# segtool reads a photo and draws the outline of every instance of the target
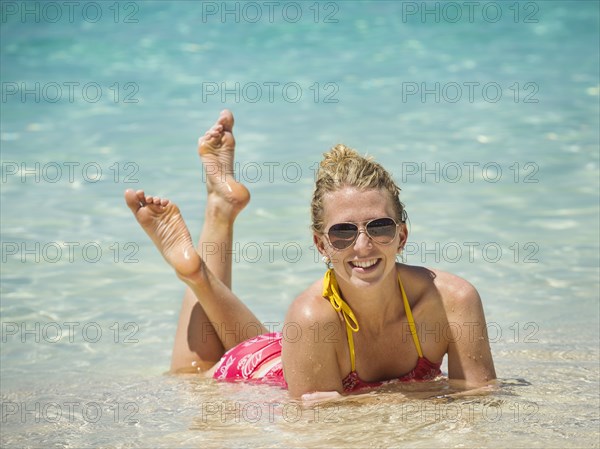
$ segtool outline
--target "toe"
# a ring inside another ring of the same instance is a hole
[[[142,206],[142,205],[140,201],[136,192],[128,188],[125,192],[124,197],[125,195],[125,200],[128,206],[132,211],[135,214]]]
[[[226,131],[231,131],[233,127],[234,123],[234,120],[233,115],[230,110],[226,109],[225,108],[220,114],[218,121],[219,124],[223,125],[223,129]]]

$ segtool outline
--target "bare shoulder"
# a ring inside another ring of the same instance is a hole
[[[445,271],[418,266],[400,265],[399,271],[402,278],[406,278],[409,282],[405,283],[409,298],[416,302],[414,306],[418,312],[420,304],[425,308],[427,316],[441,318],[443,314],[449,320],[465,315],[466,310],[472,312],[481,308],[481,299],[476,289],[471,283],[459,276]]]
[[[481,299],[477,290],[472,284],[463,278],[454,274],[440,270],[430,269],[433,276],[433,282],[440,295],[445,306],[450,308],[450,310],[454,309],[458,312],[460,309],[473,307],[481,304]]]
[[[293,301],[288,310],[286,317],[286,323],[294,322],[301,325],[306,324],[310,325],[315,322],[325,323],[328,322],[335,322],[339,321],[337,314],[328,302],[322,296],[323,281],[320,278],[305,290]]]
[[[477,297],[477,292],[474,286],[466,280],[454,274],[445,271],[419,266],[415,266],[403,264],[399,264],[398,268],[401,278],[407,280],[407,287],[412,287],[414,290],[413,294],[417,297],[428,296],[435,291],[438,294],[446,301],[465,299]]]

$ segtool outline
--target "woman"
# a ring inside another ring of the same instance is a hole
[[[440,367],[444,355],[448,354],[448,378],[463,381],[469,387],[481,386],[496,379],[481,301],[476,289],[463,279],[445,272],[396,263],[396,255],[401,253],[407,239],[406,215],[396,186],[388,173],[378,164],[341,145],[334,147],[321,163],[312,203],[313,237],[316,246],[330,268],[323,279],[318,279],[291,304],[283,326],[294,325],[294,338],[284,338],[280,333],[269,333],[259,320],[231,291],[231,253],[234,220],[250,199],[249,191],[233,178],[234,139],[232,114],[226,110],[199,141],[199,152],[207,177],[207,200],[204,223],[198,248],[194,248],[191,237],[177,207],[167,200],[128,190],[125,194],[127,204],[167,261],[187,285],[176,334],[171,369],[176,372],[195,371],[220,379],[265,381],[288,387],[291,396],[307,399],[335,397],[341,394],[377,386],[386,381],[432,380],[441,374]]]

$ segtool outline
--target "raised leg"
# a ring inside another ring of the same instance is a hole
[[[232,132],[234,116],[228,111],[223,111],[215,124],[200,138],[198,150],[203,164],[208,192],[204,224],[197,249],[194,253],[200,261],[196,273],[182,275],[158,244],[165,239],[163,230],[171,228],[167,234],[187,235],[185,245],[179,245],[180,251],[185,247],[189,257],[185,258],[188,263],[195,258],[190,251],[187,240],[192,241],[177,209],[178,221],[168,217],[175,213],[166,209],[176,208],[166,200],[147,197],[140,191],[126,193],[127,202],[141,224],[179,276],[187,285],[181,308],[172,357],[171,370],[175,372],[191,372],[206,371],[216,363],[227,349],[246,339],[267,331],[254,315],[231,291],[231,273],[232,269],[231,252],[234,220],[250,199],[248,190],[233,179],[233,162],[235,142]],[[150,211],[154,214],[152,226],[146,223]],[[139,210],[149,206],[148,212]],[[163,234],[156,236],[159,229]]]
[[[232,271],[231,252],[234,222],[238,214],[249,203],[250,195],[248,190],[234,179],[233,172],[235,141],[233,134],[234,119],[230,111],[224,110],[220,115],[216,122],[198,141],[198,151],[206,178],[207,196],[204,222],[197,249],[209,269],[222,283],[231,289]],[[227,323],[211,322],[191,288],[186,288],[183,299],[173,349],[171,371],[182,371],[206,370],[218,361],[225,350],[216,327],[224,330]],[[253,337],[244,333],[241,337]],[[231,323],[234,329],[237,324]]]
[[[207,203],[205,211],[205,220],[200,239],[199,248],[208,267],[226,286],[231,287],[232,267],[231,252],[234,220],[250,200],[250,195],[247,189],[234,179],[233,172],[235,141],[232,131],[234,122],[233,116],[230,111],[224,110],[215,124],[199,139],[198,152],[201,157],[206,178],[207,192]]]
[[[232,291],[211,272],[194,247],[188,230],[177,206],[165,199],[145,195],[143,191],[126,190],[125,195],[126,201],[139,223],[150,237],[167,262],[173,267],[178,277],[187,284],[197,299],[208,321],[201,323],[193,323],[201,326],[206,323],[216,323],[213,334],[209,330],[206,334],[206,344],[214,338],[219,338],[223,350],[227,350],[246,339],[267,332],[264,327],[253,313],[234,295]],[[202,364],[194,366],[195,371],[204,371],[210,367],[207,360],[202,360]],[[176,371],[181,371],[185,368],[176,366]]]

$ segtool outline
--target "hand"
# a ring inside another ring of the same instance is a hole
[[[329,391],[325,392],[321,392],[307,393],[301,396],[301,400],[306,403],[316,403],[331,400],[335,400],[343,398],[341,394],[336,391]]]

